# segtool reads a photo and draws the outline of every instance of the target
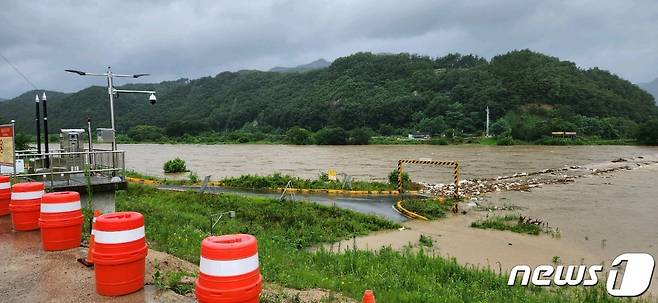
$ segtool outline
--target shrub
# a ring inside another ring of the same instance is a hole
[[[348,140],[348,134],[341,126],[336,128],[324,128],[315,133],[315,140],[317,144],[324,145],[343,145],[347,144]]]
[[[448,145],[449,143],[449,141],[444,137],[441,137],[437,138],[433,138],[428,142],[432,145]]]
[[[292,144],[299,145],[304,145],[313,144],[313,136],[312,132],[306,129],[299,127],[294,127],[289,129],[286,133],[286,137],[288,142]]]
[[[389,175],[389,183],[397,187],[398,183],[398,172],[397,170],[393,170]],[[410,177],[409,177],[408,173],[404,172],[403,171],[402,177],[403,189],[407,189],[410,187],[411,183]]]
[[[501,137],[497,138],[496,143],[498,145],[514,145],[514,141],[512,137],[510,136],[503,136],[505,137]]]
[[[452,200],[449,200],[443,203],[438,201],[437,199],[407,199],[402,201],[402,206],[406,209],[420,215],[432,220],[446,217],[447,212],[449,211],[452,205]]]
[[[351,130],[349,133],[349,144],[356,145],[368,145],[373,134],[372,130],[368,128],[358,128]]]
[[[23,133],[16,133],[15,140],[15,150],[25,150],[29,149],[29,144],[28,144],[31,140],[32,139],[30,136]]]
[[[179,158],[176,158],[172,160],[168,160],[164,165],[163,168],[165,173],[175,173],[186,172],[187,170],[185,161]]]
[[[138,125],[131,128],[128,132],[128,136],[132,139],[139,142],[144,141],[151,141],[151,142],[160,140],[164,136],[165,130],[159,127],[148,125]]]
[[[199,181],[199,177],[197,173],[195,172],[190,172],[188,177],[189,177],[190,182],[195,183],[197,183]]]
[[[658,145],[658,118],[653,120],[649,121],[642,124],[636,134],[636,138],[641,144],[654,145]]]
[[[511,135],[512,131],[511,127],[508,121],[504,119],[500,119],[491,125],[490,130],[491,135],[497,136],[501,136],[505,137]]]

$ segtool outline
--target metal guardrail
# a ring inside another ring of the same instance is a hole
[[[24,168],[23,172],[17,173],[14,177],[39,181],[50,182],[50,186],[54,186],[56,182],[70,185],[72,179],[96,178],[96,180],[100,180],[105,179],[110,180],[116,177],[120,177],[122,181],[125,174],[125,151],[98,150],[75,152],[66,152],[59,150],[54,152],[44,153],[38,153],[29,149],[28,151],[16,151],[16,159],[23,161]]]

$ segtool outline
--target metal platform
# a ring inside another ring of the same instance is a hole
[[[125,178],[124,151],[95,150],[91,151],[87,150],[72,152],[67,152],[61,150],[42,154],[32,150],[16,152],[16,158],[21,166],[12,177],[14,183],[21,182],[43,182],[48,191],[75,191],[81,193],[81,200],[84,205],[93,200],[93,208],[101,210],[105,213],[114,212],[115,208],[114,193],[118,190],[127,189],[127,183]]]

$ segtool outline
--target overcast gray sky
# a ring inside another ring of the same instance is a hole
[[[100,79],[85,78],[62,72],[66,67],[101,73],[109,64],[115,73],[153,73],[148,82],[215,75],[224,70],[255,69],[266,70],[274,66],[292,66],[323,58],[330,60],[359,51],[386,52],[406,52],[437,56],[453,52],[478,54],[487,58],[510,50],[528,48],[575,62],[582,67],[599,66],[634,82],[648,82],[658,76],[658,1],[600,0],[537,1],[525,0],[438,1],[338,0],[316,1],[236,0],[232,1],[152,0],[109,1],[91,0],[68,1],[64,0],[46,1],[0,0],[0,51],[39,88],[71,92],[95,84],[104,84]],[[13,97],[32,88],[10,66],[0,60],[0,97]]]

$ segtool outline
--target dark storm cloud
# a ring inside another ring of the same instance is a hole
[[[387,1],[383,0],[361,1],[340,0],[330,1],[197,1],[182,0],[162,1],[24,1],[2,0],[0,7],[0,51],[28,76],[37,86],[53,90],[74,91],[92,84],[103,84],[99,79],[87,79],[64,73],[64,68],[76,68],[101,72],[109,64],[118,73],[148,72],[155,74],[148,81],[172,80],[183,77],[193,78],[216,74],[222,70],[267,69],[276,65],[295,65],[321,58],[332,59],[359,51],[388,52],[407,52],[438,56],[451,52],[472,53],[488,57],[515,49],[528,48],[574,61],[584,67],[600,66],[635,82],[649,81],[658,75],[658,1]],[[31,88],[8,65],[0,60],[0,97],[12,97]]]

